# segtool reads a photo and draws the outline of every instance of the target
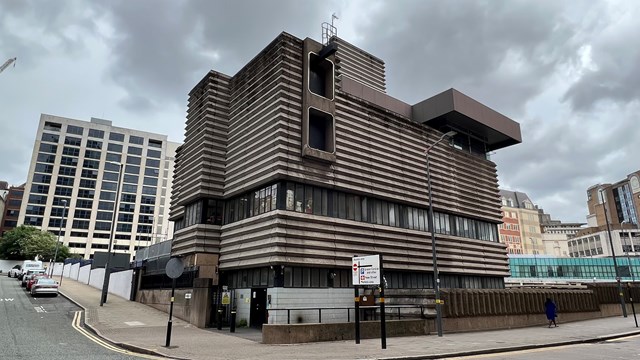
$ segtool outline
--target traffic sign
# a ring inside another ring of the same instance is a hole
[[[352,273],[353,285],[380,285],[381,276],[380,275],[380,262],[379,255],[372,255],[370,256],[364,256],[352,257],[353,269]]]
[[[230,303],[230,292],[226,291],[222,293],[222,302],[221,300],[222,305],[229,305]]]
[[[165,269],[166,274],[169,278],[173,279],[177,279],[178,278],[182,275],[184,270],[184,266],[181,258],[171,258],[167,263]]]

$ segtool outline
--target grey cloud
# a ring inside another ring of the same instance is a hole
[[[578,45],[571,43],[574,32],[569,21],[562,16],[563,7],[550,2],[511,2],[473,1],[419,2],[403,1],[407,6],[390,6],[383,8],[361,32],[368,35],[362,45],[386,61],[390,91],[409,102],[415,102],[452,87],[456,88],[503,111],[520,114],[526,101],[542,91],[545,83],[556,67],[565,62],[574,55]]]

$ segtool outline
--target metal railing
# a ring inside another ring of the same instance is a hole
[[[351,317],[352,311],[355,311],[355,307],[302,307],[300,308],[289,308],[267,309],[270,316],[272,312],[287,312],[287,324],[291,324],[291,311],[298,312],[302,311],[307,312],[317,312],[317,323],[322,323],[322,315],[323,311],[327,312],[346,311],[347,322],[351,322]],[[423,305],[399,305],[391,306],[387,305],[386,307],[385,314],[388,320],[395,318],[399,320],[404,316],[404,318],[414,318],[418,317],[423,318],[425,317],[425,311],[426,307]],[[380,307],[378,306],[359,306],[360,310],[365,314],[364,321],[367,321],[367,315],[373,316],[373,321],[378,319]],[[407,310],[409,309],[420,309],[420,314],[415,313],[415,312],[403,314],[403,310]]]

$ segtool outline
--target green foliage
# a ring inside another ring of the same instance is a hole
[[[243,327],[247,327],[248,323],[247,325],[247,320],[243,318],[238,321],[237,327],[241,328]]]
[[[22,225],[4,234],[0,241],[0,258],[4,258],[10,260],[32,260],[36,257],[46,261],[54,257],[57,237],[51,233],[40,230],[30,226]],[[58,255],[56,261],[62,261],[70,256],[70,252],[67,246],[60,244],[58,246]]]

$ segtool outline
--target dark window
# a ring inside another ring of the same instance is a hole
[[[86,198],[93,199],[95,195],[95,191],[93,190],[79,189],[78,194],[78,198]]]
[[[76,171],[76,168],[61,166],[58,173],[60,175],[74,176]]]
[[[66,145],[77,146],[81,146],[82,140],[81,138],[66,136],[65,139],[65,143]]]
[[[91,246],[92,249],[108,249],[108,244],[102,244],[92,243]]]
[[[153,216],[147,215],[139,215],[138,222],[138,223],[143,224],[153,224],[154,218],[153,220]]]
[[[118,144],[110,143],[109,142],[107,150],[113,152],[121,153],[123,149],[123,146]]]
[[[314,54],[309,54],[309,88],[312,93],[327,98],[333,98],[333,63]]]
[[[158,160],[151,159],[147,159],[146,162],[146,166],[148,167],[152,167],[159,168],[160,166],[160,161]]]
[[[106,162],[104,166],[104,170],[107,171],[120,172],[120,165],[118,164],[113,163],[109,162]]]
[[[135,203],[136,201],[136,195],[134,194],[121,194],[121,201],[124,202],[128,202]]]
[[[329,114],[310,108],[309,111],[309,146],[312,148],[328,152],[333,152],[333,117]]]
[[[50,218],[48,226],[51,227],[55,228],[66,227],[66,224],[67,220],[66,218],[63,222],[62,219],[56,218]]]
[[[49,189],[49,185],[38,185],[34,184],[31,189],[31,193],[40,193],[44,194],[48,193]]]
[[[121,232],[131,232],[132,230],[132,224],[124,223],[118,223],[116,229],[116,231]]]
[[[36,163],[35,170],[34,169],[35,172],[51,174],[53,171],[53,165],[51,165]]]
[[[89,219],[91,216],[91,211],[89,210],[75,210],[74,217],[76,218],[85,219]]]
[[[157,189],[152,187],[144,186],[143,186],[142,190],[142,194],[149,195],[156,195]]]
[[[52,205],[55,206],[64,206],[65,204],[65,203],[62,202],[65,201],[67,205],[68,204],[70,204],[70,199],[68,198],[54,197]]]
[[[94,180],[82,179],[81,178],[79,186],[82,188],[84,188],[95,189],[96,183],[96,181]]]
[[[157,186],[158,180],[159,179],[155,178],[145,177],[143,180],[143,184],[146,185],[153,186]]]
[[[114,209],[114,203],[100,201],[98,207],[99,210],[106,210],[113,211]]]
[[[150,147],[161,148],[162,146],[162,141],[160,140],[149,139],[149,143],[148,146]]]
[[[142,155],[142,148],[138,147],[129,146],[128,148],[128,152],[126,153],[133,155]]]
[[[142,164],[141,163],[141,159],[140,157],[132,156],[127,156],[126,161],[127,164],[138,165]]]
[[[103,139],[104,137],[104,131],[95,129],[89,129],[88,135],[89,137]]]
[[[87,148],[96,149],[102,149],[102,142],[100,141],[91,140],[87,140],[86,146]]]
[[[73,148],[65,146],[63,149],[63,155],[76,156],[76,157],[79,156],[80,149],[76,148]]]
[[[139,212],[143,214],[153,214],[154,212],[154,207],[152,206],[142,205],[140,206],[140,210]]]
[[[35,174],[34,174],[33,178],[33,182],[36,183],[43,183],[47,184],[51,182],[51,175]]]
[[[60,196],[71,196],[72,192],[72,188],[60,187],[56,187],[55,192],[54,194]]]
[[[37,162],[50,163],[54,163],[55,161],[56,155],[50,154],[39,153],[37,157]]]
[[[76,208],[80,208],[91,209],[93,204],[93,201],[91,200],[77,200],[76,203]]]
[[[81,173],[81,177],[95,179],[97,179],[98,173],[98,171],[97,170],[93,170],[83,169]]]
[[[152,231],[152,226],[148,225],[138,225],[137,228],[137,233],[146,234],[150,234]]]
[[[155,204],[155,197],[149,196],[144,196],[144,194],[141,198],[141,203],[144,204]]]
[[[78,158],[65,156],[62,156],[61,159],[61,165],[76,166],[77,166],[78,162]]]
[[[72,228],[77,229],[89,229],[89,224],[90,222],[86,220],[74,220],[72,224]]]
[[[71,177],[66,177],[58,176],[57,181],[57,185],[69,186],[73,186],[74,182],[75,179]]]
[[[101,191],[100,194],[100,199],[103,200],[109,200],[114,201],[116,198],[116,194],[115,192],[111,192]]]
[[[41,226],[43,221],[42,217],[26,216],[24,222],[25,225],[37,226]]]
[[[135,210],[135,204],[120,204],[119,209],[120,212],[134,212]]]
[[[69,133],[78,135],[82,135],[84,130],[82,127],[71,125],[67,125],[67,133]]]
[[[26,210],[26,214],[31,215],[44,215],[45,210],[45,206],[41,206],[27,205]]]
[[[29,195],[28,202],[28,203],[39,204],[46,204],[47,198],[47,196],[39,195]]]
[[[137,185],[131,184],[123,184],[122,188],[122,192],[127,193],[137,193]]]
[[[159,173],[159,170],[157,169],[149,168],[145,168],[145,175],[148,176],[158,177]]]
[[[69,243],[68,247],[73,248],[85,248],[87,244],[86,243],[70,242]],[[88,235],[88,233],[84,232],[75,232],[73,231],[70,233],[72,237],[85,237],[85,239]]]
[[[58,123],[50,122],[46,121],[44,125],[44,130],[55,131],[60,132],[62,127],[62,125]]]
[[[148,149],[147,152],[147,157],[151,158],[155,158],[160,159],[161,157],[161,151],[150,149]]]
[[[125,213],[120,213],[122,214],[118,214],[118,221],[127,222],[133,222],[134,216],[133,214]]]
[[[100,159],[101,155],[101,151],[87,150],[85,152],[85,158],[96,159]]]
[[[41,139],[41,141],[45,142],[58,143],[59,139],[59,135],[53,134],[43,133]]]
[[[55,154],[57,150],[57,145],[49,144],[45,143],[41,143],[39,149],[40,152],[49,153],[53,153]]]
[[[99,169],[99,161],[93,160],[84,160],[83,165],[84,168]]]
[[[116,183],[119,179],[119,173],[105,172],[103,174],[103,180],[116,181]]]
[[[131,135],[129,137],[129,141],[131,144],[135,144],[142,145],[144,144],[144,138],[142,137]]]
[[[107,190],[116,191],[117,189],[117,183],[115,182],[111,182],[103,181],[101,187],[102,190]]]
[[[121,155],[119,154],[111,153],[107,153],[106,157],[106,161],[120,162],[121,160]]]
[[[126,165],[125,168],[124,172],[127,174],[133,174],[138,175],[140,172],[140,167],[138,166],[130,165]]]
[[[139,177],[135,175],[131,175],[125,174],[123,180],[124,183],[130,183],[137,184],[139,179]]]
[[[113,132],[112,131],[109,135],[109,140],[117,141],[122,142],[124,142],[124,134]]]

